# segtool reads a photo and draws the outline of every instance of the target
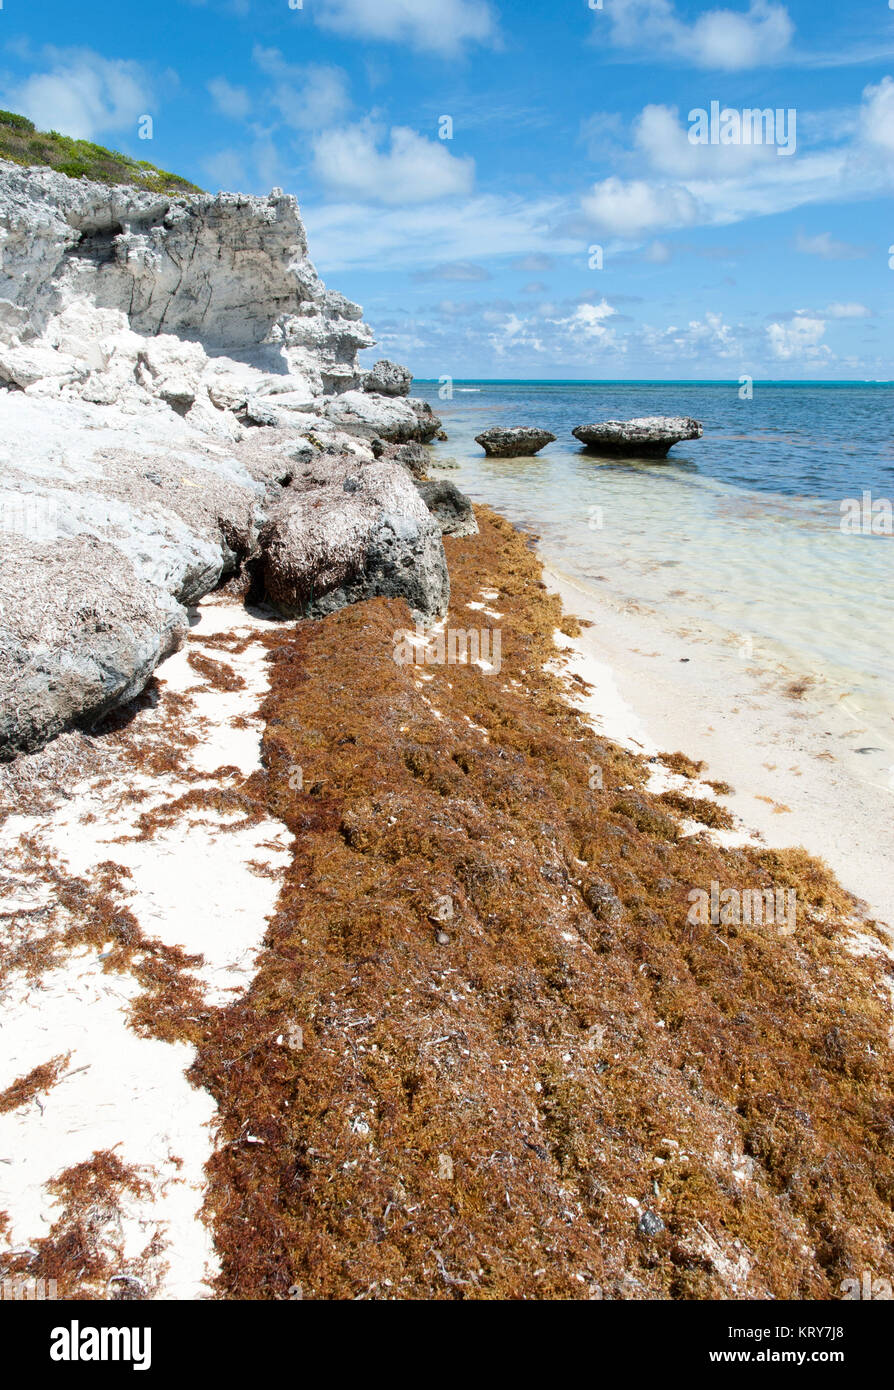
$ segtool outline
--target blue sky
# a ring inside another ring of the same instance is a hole
[[[364,305],[383,352],[427,377],[892,378],[892,291],[894,280],[894,10],[883,0],[822,7],[813,1],[732,0],[718,6],[656,0],[363,0],[163,0],[125,5],[115,0],[4,0],[0,14],[0,105],[27,113],[40,126],[94,139],[183,174],[204,187],[265,193],[276,184],[298,195],[307,224],[312,255],[326,281]],[[796,112],[794,153],[780,153],[780,144],[692,143],[690,111],[776,109]],[[139,119],[153,116],[152,141],[138,139]]]

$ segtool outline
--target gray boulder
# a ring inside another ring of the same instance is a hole
[[[374,597],[405,598],[415,617],[425,619],[446,613],[449,596],[449,581],[439,525],[432,517],[405,470],[384,459],[331,477],[326,481],[311,479],[305,491],[289,489],[280,508],[261,533],[263,582],[267,599],[286,617],[321,617],[351,603]]]
[[[115,546],[85,535],[44,544],[9,534],[3,536],[3,562],[0,566],[0,762],[34,750],[75,724],[85,725],[141,691],[159,662],[176,650],[189,627],[186,610],[167,593],[140,577]]]
[[[476,437],[476,442],[482,446],[489,457],[531,457],[557,437],[545,430],[525,427],[508,428],[494,427]]]
[[[412,442],[398,446],[394,453],[394,460],[409,471],[415,477],[421,479],[426,476],[430,460],[430,455],[426,448],[420,444]]]
[[[413,377],[409,369],[385,359],[376,362],[363,379],[363,391],[395,397],[408,396],[412,385]]]
[[[689,417],[664,417],[656,416],[635,418],[627,421],[610,420],[575,428],[571,433],[585,445],[602,456],[617,457],[665,458],[670,448],[681,441],[701,438],[703,431],[701,423]]]
[[[460,538],[477,534],[479,530],[470,498],[464,494],[451,482],[441,479],[429,480],[415,480],[415,486],[430,512],[440,525],[442,534]]]

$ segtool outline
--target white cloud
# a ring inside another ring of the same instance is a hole
[[[469,157],[455,158],[442,142],[425,138],[407,127],[393,127],[390,132],[388,149],[380,149],[379,144],[385,135],[384,130],[370,121],[323,132],[314,143],[314,166],[318,175],[331,190],[351,197],[394,205],[429,202],[446,197],[466,195],[472,190],[475,172],[474,161]]]
[[[693,143],[690,139],[690,125],[682,123],[677,108],[654,104],[645,106],[634,122],[634,141],[636,149],[642,153],[657,172],[685,178],[731,177],[750,172],[757,167],[778,161],[777,145],[748,143],[717,145]]]
[[[207,87],[214,103],[215,108],[221,115],[236,120],[245,120],[251,111],[251,100],[246,89],[232,84],[225,78],[219,77],[208,81]]]
[[[660,359],[677,360],[682,357],[704,361],[710,360],[710,355],[727,360],[742,360],[743,350],[740,332],[724,322],[721,312],[706,311],[703,320],[691,319],[685,326],[671,325],[664,329],[647,326],[642,331],[641,339],[643,348],[648,354]]]
[[[871,309],[861,303],[855,302],[842,303],[834,301],[823,312],[826,317],[837,319],[854,319],[869,318],[873,316]]]
[[[866,254],[863,248],[846,242],[834,239],[828,231],[810,236],[799,232],[796,237],[795,246],[796,250],[804,254],[814,255],[828,260],[861,258]]]
[[[522,198],[482,194],[470,198],[398,207],[372,207],[367,202],[347,202],[304,205],[303,212],[316,263],[328,274],[358,267],[410,269],[445,262],[468,261],[542,254],[572,255],[580,253],[580,236],[558,236],[554,226],[567,209],[559,198],[544,198],[531,202]]]
[[[314,0],[314,11],[321,26],[352,38],[375,39],[405,43],[417,49],[453,56],[469,43],[488,43],[496,38],[496,25],[492,8],[483,0]]]
[[[569,317],[553,321],[559,326],[566,327],[571,331],[580,333],[584,336],[602,338],[608,333],[604,321],[616,314],[616,310],[603,298],[599,304],[585,303],[579,305]]]
[[[632,178],[607,177],[581,197],[581,208],[594,232],[632,239],[691,225],[717,226],[784,212],[813,203],[848,202],[890,194],[894,185],[894,161],[879,154],[888,139],[894,151],[894,80],[886,78],[876,87],[867,87],[853,126],[859,133],[846,142],[824,149],[798,149],[794,157],[780,158],[774,145],[694,145],[677,109],[650,103],[633,122],[632,146],[624,156]],[[859,249],[834,242],[827,233],[799,239],[798,248],[830,259],[863,254]]]
[[[539,333],[529,320],[519,318],[515,313],[510,313],[494,332],[490,334],[489,340],[496,356],[502,358],[510,351],[516,355],[523,352],[545,353],[546,347]]]
[[[598,232],[625,237],[634,237],[659,228],[666,230],[691,225],[699,219],[699,208],[695,197],[683,185],[653,184],[643,180],[622,180],[616,177],[610,177],[596,184],[581,200],[584,212]]]
[[[709,10],[690,23],[680,19],[671,0],[612,0],[606,12],[612,23],[611,38],[621,47],[639,49],[644,60],[653,62],[657,53],[685,60],[698,67],[728,70],[744,69],[770,63],[787,51],[795,28],[785,7],[766,0],[752,0],[746,12],[723,9]]]
[[[328,65],[298,65],[288,62],[279,50],[256,45],[252,56],[257,66],[275,82],[268,96],[285,123],[295,129],[306,131],[322,130],[344,119],[350,107],[348,76],[343,69]]]
[[[794,358],[814,361],[821,357],[830,357],[830,348],[821,342],[825,334],[826,326],[824,319],[805,313],[799,313],[787,323],[773,322],[766,329],[771,354],[775,359],[788,361]]]
[[[151,114],[152,83],[145,69],[135,61],[107,59],[86,48],[59,49],[47,48],[42,52],[50,65],[47,71],[32,74],[16,89],[13,99],[15,109],[32,119],[40,129],[53,129],[75,138],[90,139],[105,132],[135,128],[140,115]]]
[[[877,146],[890,153],[894,151],[894,79],[886,75],[877,86],[868,85],[863,94],[864,102],[861,114],[863,133],[870,144]]]

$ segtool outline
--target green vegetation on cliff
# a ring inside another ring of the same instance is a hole
[[[197,186],[178,176],[160,169],[145,161],[139,161],[85,140],[76,140],[53,131],[41,133],[28,118],[11,112],[0,111],[0,158],[22,165],[48,166],[73,178],[82,177],[105,184],[125,184],[161,193],[188,193],[201,191]]]

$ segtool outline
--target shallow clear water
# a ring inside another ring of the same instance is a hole
[[[440,400],[436,383],[417,383],[413,392],[428,399],[443,419],[450,440],[435,447],[439,459],[455,459],[461,467],[448,475],[466,492],[540,535],[544,558],[620,608],[636,605],[657,612],[667,627],[701,632],[784,675],[811,674],[825,704],[846,705],[894,757],[894,536],[842,533],[840,503],[848,498],[894,499],[894,387],[866,385],[755,385],[753,400],[741,400],[733,384],[630,384],[456,382],[453,400]],[[589,421],[654,414],[692,415],[704,424],[704,439],[676,446],[666,463],[602,461],[581,449],[570,430]],[[551,430],[558,439],[534,459],[488,460],[473,436],[493,425],[538,425]]]

